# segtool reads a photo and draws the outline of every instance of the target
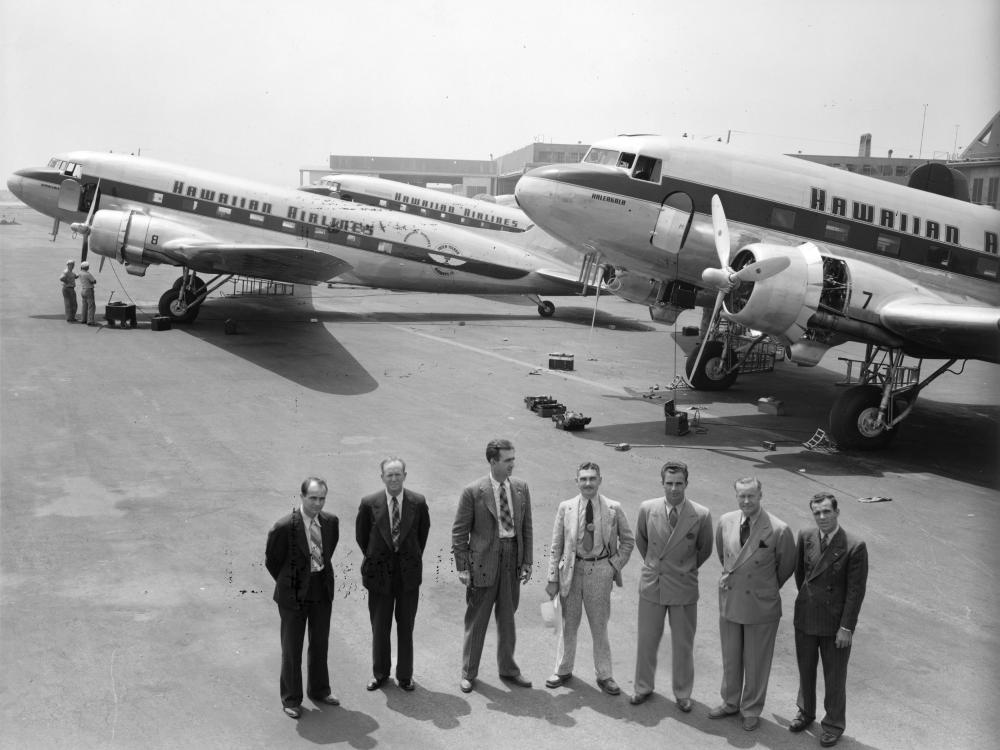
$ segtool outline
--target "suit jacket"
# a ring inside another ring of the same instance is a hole
[[[481,587],[494,585],[499,569],[499,523],[496,499],[493,492],[491,479],[488,475],[463,488],[453,526],[453,540],[452,549],[457,571],[470,570],[470,586]],[[518,566],[532,566],[532,547],[533,543],[530,495],[527,484],[520,479],[509,478],[511,491],[508,499],[514,523]]]
[[[575,567],[578,545],[582,545],[585,528],[580,518],[582,507],[585,511],[585,502],[580,494],[559,504],[554,524],[550,551],[548,581],[558,581],[563,595],[569,592]],[[635,542],[630,526],[620,503],[598,494],[595,506],[595,522],[600,524],[602,537],[606,542],[609,554],[608,559],[615,570],[614,579],[618,586],[622,585],[621,571],[630,558]],[[592,556],[580,548],[579,552],[584,556]]]
[[[868,568],[868,557],[866,543],[838,527],[824,552],[820,553],[820,533],[816,528],[800,532],[797,543],[795,577],[798,590],[794,611],[794,627],[810,635],[833,637],[841,626],[852,631],[856,628],[858,616],[866,591]]]
[[[364,497],[361,502],[356,519],[356,540],[363,555],[361,571],[363,585],[371,591],[386,594],[393,593],[394,574],[397,566],[402,591],[418,588],[422,581],[422,556],[429,532],[430,525],[428,508],[424,496],[404,488],[400,502],[399,550],[397,555],[393,544],[391,532],[391,516],[385,489]]]
[[[722,515],[716,531],[716,547],[723,569],[719,586],[720,617],[730,621],[743,624],[759,624],[779,620],[782,614],[780,588],[793,573],[795,566],[795,542],[793,534],[786,524],[762,509],[756,521],[751,527],[747,543],[741,548],[739,541],[739,532],[743,514],[739,510]]]
[[[273,598],[280,606],[287,608],[298,608],[307,593],[310,573],[310,551],[304,519],[299,509],[294,510],[276,522],[268,534],[266,546],[265,565],[275,582]],[[334,577],[331,559],[339,539],[339,524],[336,515],[320,511],[319,516],[322,533],[324,567],[322,573],[328,597],[332,600],[334,589]]]
[[[677,523],[672,535],[669,531],[668,512],[664,498],[660,497],[642,502],[637,522],[636,543],[643,560],[638,592],[641,598],[663,605],[686,605],[696,603],[699,597],[698,569],[710,556],[712,549],[712,519],[708,508],[686,499],[679,505]]]

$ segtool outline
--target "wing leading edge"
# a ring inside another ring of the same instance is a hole
[[[350,263],[334,255],[309,248],[293,246],[237,244],[197,240],[174,239],[162,245],[159,250],[165,256],[200,273],[213,274],[236,274],[292,283],[315,284],[321,283],[352,269]]]
[[[879,313],[883,325],[907,341],[926,348],[930,352],[925,356],[968,358],[1000,363],[1000,310],[994,307],[971,306],[902,299],[887,303]]]

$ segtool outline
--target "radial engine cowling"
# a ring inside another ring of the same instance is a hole
[[[660,297],[661,287],[661,281],[647,276],[633,273],[623,269],[615,269],[614,277],[607,282],[607,288],[617,296],[627,301],[648,306],[655,305]]]
[[[746,327],[764,332],[789,344],[798,340],[806,333],[808,321],[818,308],[823,288],[823,261],[817,247],[810,242],[794,247],[755,243],[742,248],[733,260],[732,268],[737,271],[751,263],[775,257],[787,257],[791,263],[786,269],[763,281],[741,284],[727,294],[724,303],[724,312],[728,318]]]
[[[89,236],[89,249],[97,254],[118,260],[123,263],[130,274],[142,276],[150,263],[178,264],[161,250],[169,240],[181,237],[192,238],[201,233],[192,232],[191,228],[159,217],[154,217],[135,211],[99,210],[94,215]],[[205,234],[204,239],[212,239]]]

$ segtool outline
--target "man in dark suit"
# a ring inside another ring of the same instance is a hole
[[[798,593],[795,604],[794,619],[796,654],[800,679],[797,715],[788,728],[793,732],[801,732],[813,723],[816,713],[816,675],[818,660],[822,659],[825,689],[824,706],[826,714],[822,720],[821,746],[828,747],[836,745],[845,729],[847,667],[859,612],[866,592],[868,557],[865,543],[839,527],[839,511],[836,497],[829,493],[818,493],[810,500],[810,507],[818,528],[800,532],[797,543],[795,577]]]
[[[766,697],[775,639],[782,611],[779,589],[793,573],[795,564],[795,538],[787,525],[761,508],[762,487],[756,476],[737,479],[734,486],[739,510],[722,515],[716,533],[716,547],[723,569],[719,584],[720,635],[723,663],[722,704],[710,710],[708,718],[717,719],[740,712],[744,731],[756,730]]]
[[[422,557],[430,527],[429,513],[424,496],[403,488],[406,472],[405,461],[391,456],[380,463],[381,476],[385,489],[362,498],[356,521],[356,539],[363,555],[361,568],[362,582],[368,593],[368,605],[373,637],[373,678],[365,685],[369,692],[379,688],[389,676],[391,665],[391,632],[394,613],[397,624],[397,654],[396,679],[402,690],[413,691],[413,632],[422,578]]]
[[[307,693],[315,702],[339,706],[339,701],[331,692],[327,662],[328,642],[334,586],[331,558],[339,539],[338,517],[322,511],[328,491],[325,480],[310,476],[301,484],[301,505],[276,523],[267,536],[265,566],[275,581],[273,599],[277,603],[281,620],[282,662],[280,680],[280,692],[284,713],[293,718],[300,718],[303,694],[301,666],[303,644],[307,626],[309,633],[307,676]]]
[[[466,586],[467,609],[464,622],[463,659],[461,691],[472,692],[477,675],[486,632],[491,615],[495,608],[498,636],[498,665],[500,678],[521,687],[530,687],[532,683],[523,677],[514,659],[516,637],[514,617],[519,601],[518,582],[527,583],[532,573],[532,526],[530,496],[527,484],[511,477],[515,461],[514,447],[508,440],[496,439],[487,444],[486,458],[490,466],[490,474],[465,487],[460,498],[453,527],[453,553],[460,581]]]

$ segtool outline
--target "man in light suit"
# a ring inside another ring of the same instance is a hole
[[[618,695],[621,690],[613,678],[608,626],[610,614],[612,583],[622,586],[621,571],[633,551],[634,539],[621,504],[598,493],[601,482],[600,468],[595,462],[584,462],[578,469],[576,479],[580,494],[559,504],[553,528],[546,594],[551,598],[560,595],[562,626],[557,648],[555,673],[546,680],[546,687],[557,688],[570,679],[574,665],[578,630],[584,608],[591,629],[597,685],[608,695]]]
[[[793,732],[801,732],[813,723],[816,713],[816,673],[818,661],[822,659],[825,689],[824,702],[825,715],[822,721],[821,746],[830,747],[838,742],[846,727],[846,678],[854,631],[866,590],[868,567],[866,543],[839,527],[839,511],[836,497],[829,493],[817,493],[809,503],[818,528],[800,532],[797,544],[795,579],[798,588],[794,616],[796,654],[800,679],[798,702],[798,714],[788,728]]]
[[[339,706],[339,701],[331,692],[327,662],[328,642],[334,586],[331,558],[339,539],[338,517],[322,510],[327,496],[327,484],[322,478],[310,477],[302,482],[300,506],[276,522],[266,539],[265,567],[275,580],[273,598],[278,606],[281,623],[281,646],[282,650],[280,692],[284,712],[292,718],[300,718],[303,694],[301,666],[303,645],[307,626],[309,633],[307,676],[307,693],[315,702]]]
[[[791,575],[795,566],[795,542],[792,532],[786,524],[761,508],[762,487],[757,477],[744,477],[734,483],[739,510],[722,515],[716,531],[716,547],[723,569],[719,584],[720,632],[723,664],[722,704],[709,711],[709,717],[715,719],[741,712],[745,731],[755,731],[765,702],[775,639],[781,614],[780,588]]]
[[[453,526],[453,553],[460,581],[466,586],[467,607],[464,622],[463,659],[461,691],[472,692],[477,676],[486,632],[491,615],[495,608],[498,638],[497,662],[500,678],[520,687],[531,687],[531,682],[523,677],[514,659],[516,637],[514,617],[519,601],[518,582],[527,583],[532,573],[532,526],[530,496],[527,484],[511,477],[515,461],[514,447],[508,440],[494,439],[486,446],[486,458],[490,466],[490,474],[463,488]]]
[[[391,632],[394,613],[397,625],[397,652],[396,679],[402,690],[413,691],[413,632],[422,578],[422,556],[429,532],[430,523],[428,509],[424,496],[403,487],[406,474],[405,461],[391,456],[380,463],[380,472],[385,488],[362,499],[356,520],[356,539],[363,556],[361,568],[362,582],[368,593],[368,605],[373,637],[372,653],[373,675],[365,687],[370,691],[378,689],[389,676],[391,665]]]
[[[658,648],[662,637],[665,618],[669,618],[672,652],[672,688],[677,708],[686,713],[692,710],[691,698],[694,678],[693,646],[697,622],[697,603],[699,596],[698,569],[710,556],[712,549],[712,521],[709,509],[685,498],[688,481],[688,466],[680,461],[667,461],[660,470],[664,497],[647,500],[640,505],[636,537],[643,564],[640,576],[635,690],[629,702],[635,705],[643,703],[654,690]]]

